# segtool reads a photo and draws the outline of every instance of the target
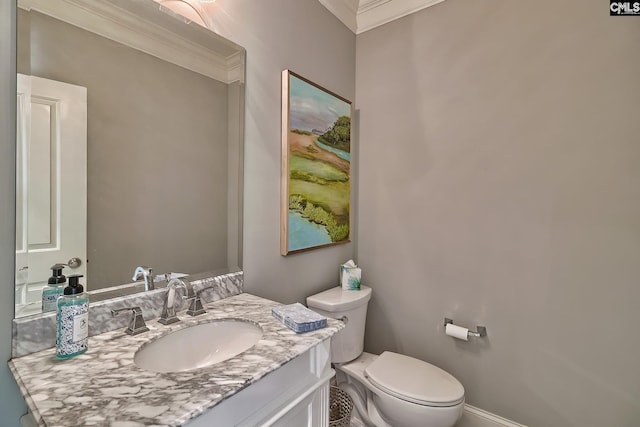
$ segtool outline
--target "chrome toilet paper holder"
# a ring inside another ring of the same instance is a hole
[[[486,327],[482,326],[478,326],[476,327],[477,331],[476,332],[472,331],[468,331],[468,337],[486,337],[487,335]],[[446,327],[447,324],[454,324],[452,319],[448,318],[444,318],[444,326]]]

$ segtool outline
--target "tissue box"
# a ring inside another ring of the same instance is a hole
[[[342,265],[340,269],[340,281],[342,289],[349,290],[360,290],[361,284],[361,269],[355,266],[354,264],[350,265],[348,263]]]
[[[299,303],[296,303],[272,308],[272,315],[279,320],[289,328],[298,333],[308,332],[326,327],[327,323],[327,318],[307,308],[303,305]]]

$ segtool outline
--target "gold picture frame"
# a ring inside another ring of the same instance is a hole
[[[350,242],[351,218],[351,133],[352,103],[346,99],[289,70],[283,70],[282,75],[282,153],[281,196],[281,254],[285,255]]]

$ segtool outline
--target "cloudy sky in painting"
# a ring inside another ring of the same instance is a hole
[[[311,131],[314,129],[325,130],[331,127],[339,116],[350,116],[350,104],[335,97],[321,90],[310,84],[291,75],[290,80],[290,128]]]

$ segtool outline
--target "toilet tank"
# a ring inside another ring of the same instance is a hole
[[[363,350],[366,317],[368,302],[371,297],[371,288],[362,285],[360,290],[344,290],[339,286],[308,297],[306,301],[309,308],[324,316],[340,320],[345,319],[346,327],[332,337],[331,346],[331,359],[333,363],[346,363],[359,357]]]

